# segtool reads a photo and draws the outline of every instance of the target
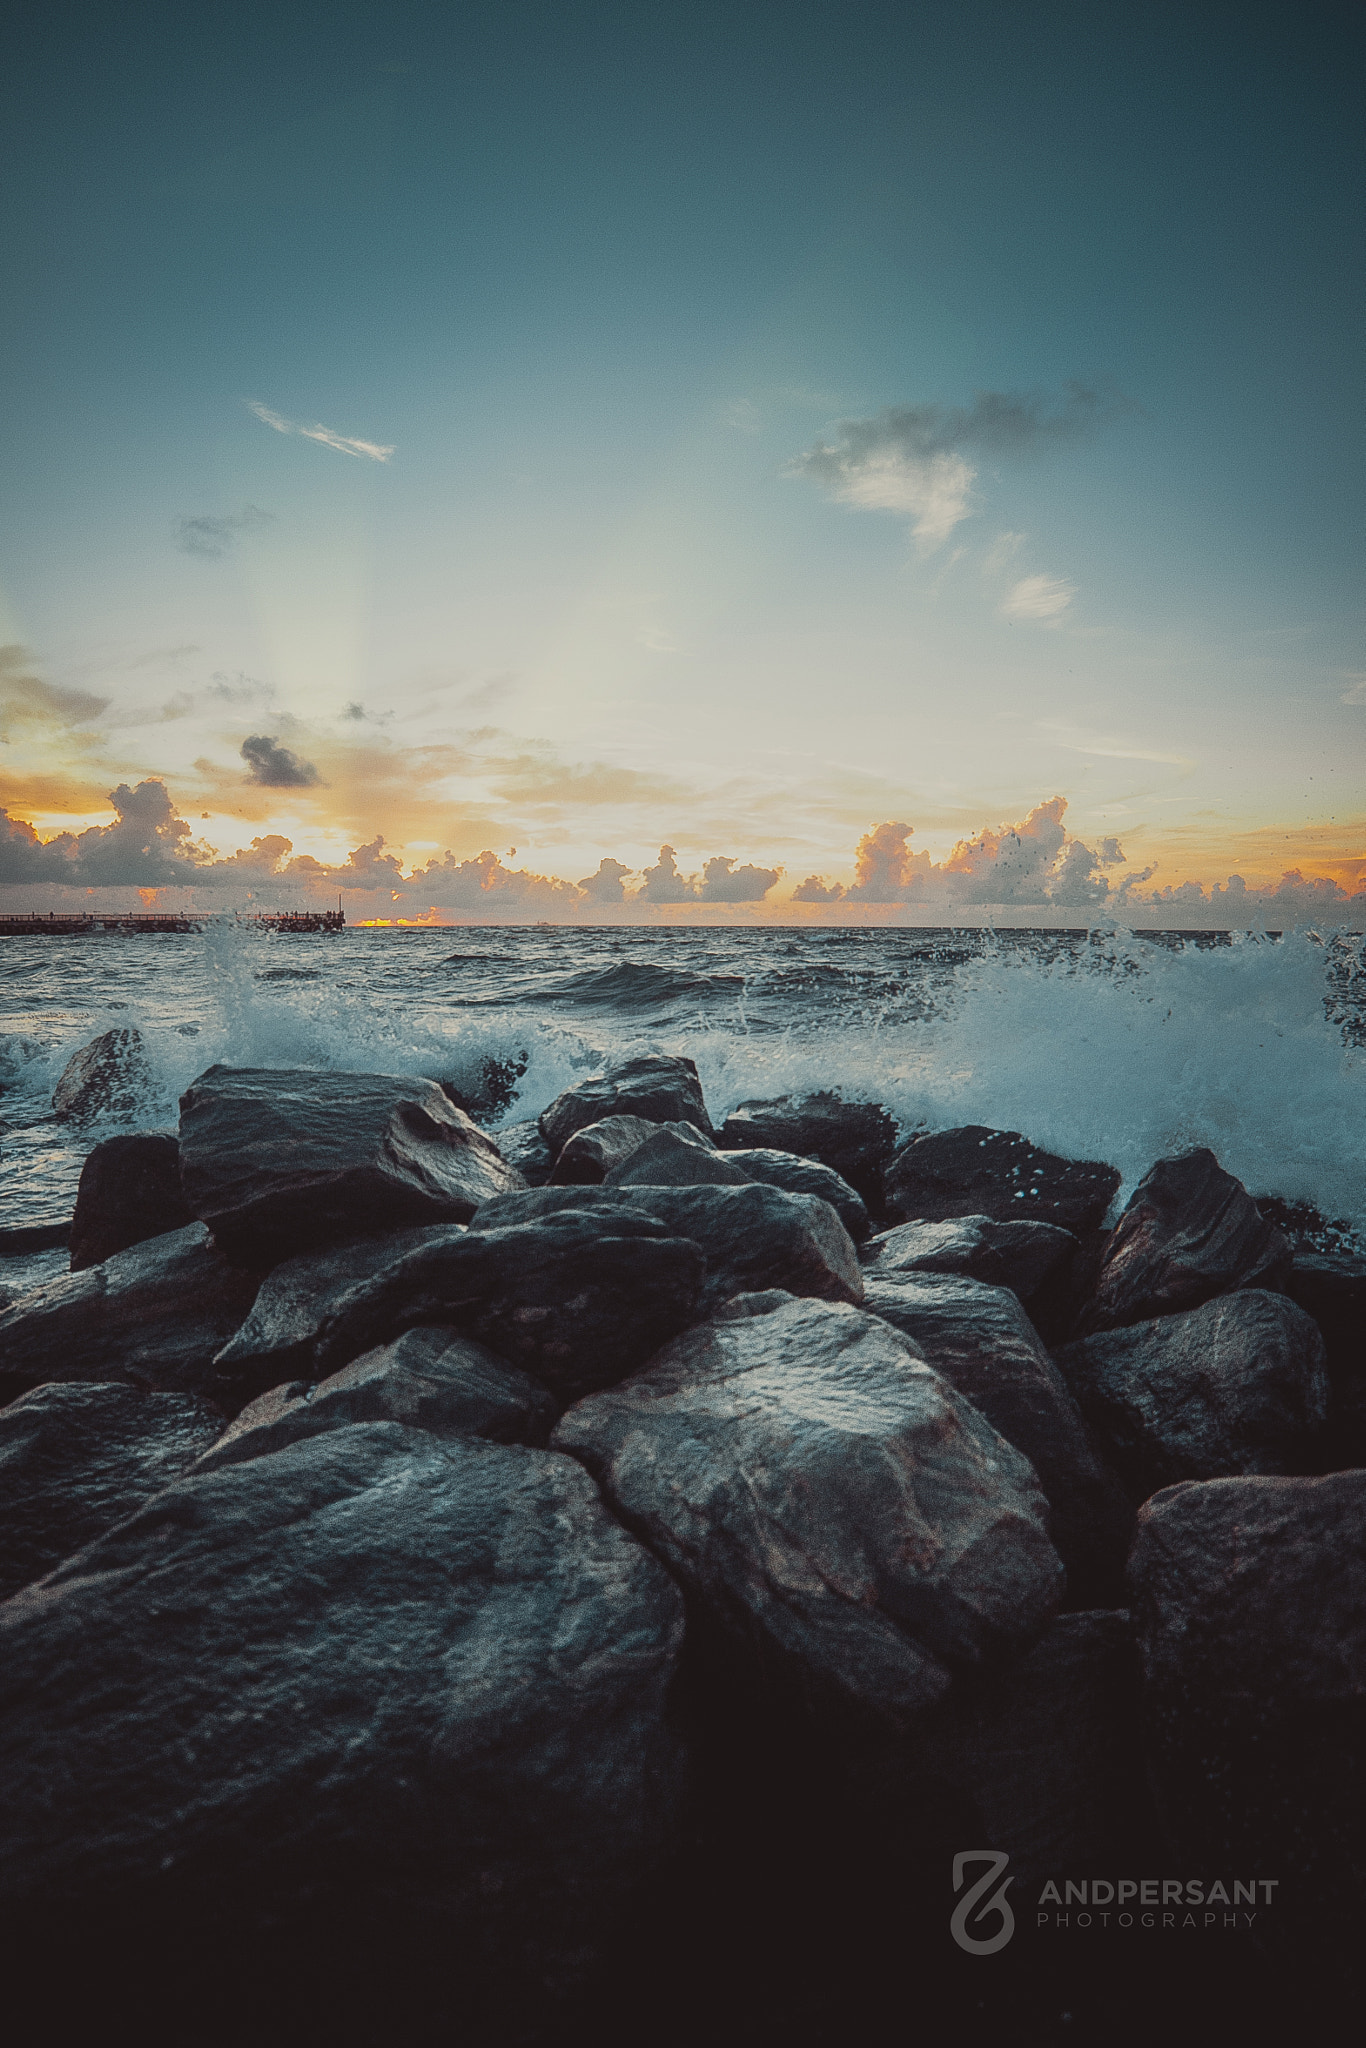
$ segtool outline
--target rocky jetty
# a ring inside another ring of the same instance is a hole
[[[180,1128],[109,1139],[88,1157],[71,1235],[71,1272],[0,1309],[0,1899],[12,1934],[97,1927],[112,1943],[216,1941],[224,1954],[345,1954],[396,1930],[460,1986],[470,2041],[553,2040],[562,2023],[682,1969],[704,1899],[763,1900],[770,1933],[798,1897],[869,1923],[871,1870],[895,1871],[948,1930],[953,1855],[984,1846],[1013,1860],[1016,1914],[1052,1880],[1165,1870],[1171,1858],[1284,1886],[1287,1925],[1327,1887],[1348,1896],[1360,1856],[1366,1258],[1293,1245],[1208,1151],[1157,1162],[1109,1228],[1119,1173],[981,1126],[901,1135],[884,1107],[831,1093],[740,1104],[716,1127],[691,1062],[659,1053],[581,1081],[532,1119],[485,1131],[439,1085],[386,1076],[211,1067],[182,1098]],[[117,1046],[72,1080],[116,1082]]]

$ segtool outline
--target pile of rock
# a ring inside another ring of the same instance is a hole
[[[625,1903],[699,1825],[723,1829],[728,1787],[800,1749],[877,1813],[939,1805],[1037,1877],[1141,1840],[1156,1818],[1190,1857],[1351,1883],[1355,1742],[1366,1689],[1366,1471],[1359,1470],[1362,1267],[1305,1262],[1207,1151],[1158,1162],[1108,1230],[1118,1173],[979,1127],[899,1139],[885,1109],[828,1095],[741,1105],[715,1129],[691,1061],[656,1054],[578,1084],[526,1125],[490,1137],[436,1084],[384,1076],[210,1068],[183,1097],[179,1131],[110,1140],[87,1159],[72,1229],[72,1272],[0,1314],[0,1889],[11,1924],[64,1907],[280,1929],[318,1912],[435,1914],[470,1982],[503,1971],[562,1986],[586,1970]]]

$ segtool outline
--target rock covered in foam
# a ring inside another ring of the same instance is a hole
[[[135,1116],[145,1098],[152,1078],[143,1035],[135,1027],[125,1026],[109,1029],[73,1053],[57,1083],[51,1100],[54,1113],[60,1120],[83,1121],[102,1115]]]

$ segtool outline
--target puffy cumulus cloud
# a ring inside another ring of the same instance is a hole
[[[793,891],[791,900],[795,902],[825,903],[839,901],[845,896],[844,886],[839,883],[828,885],[822,876],[812,875],[805,878]]]
[[[44,729],[88,726],[108,709],[111,700],[79,689],[64,688],[47,683],[33,672],[31,660],[22,647],[14,643],[0,648],[0,739],[5,741]]]
[[[951,890],[961,901],[991,903],[1041,902],[1048,899],[1051,870],[1064,852],[1067,835],[1062,822],[1067,801],[1059,796],[1035,807],[1021,823],[984,830],[968,840],[958,842],[939,870],[946,882],[952,876]],[[1074,889],[1079,879],[1075,860],[1068,872],[1068,882]],[[1094,858],[1085,848],[1087,874],[1095,866]]]
[[[597,871],[592,875],[581,879],[577,886],[588,902],[600,904],[622,904],[625,900],[624,879],[631,871],[626,865],[610,857],[603,857]]]
[[[778,880],[782,870],[778,868],[763,868],[753,865],[736,866],[735,857],[717,857],[705,861],[699,895],[701,901],[747,903],[760,902]]]
[[[5,831],[0,840],[0,883],[54,883],[66,886],[111,886],[162,887],[199,883],[214,859],[210,850],[193,845],[190,826],[179,816],[163,782],[147,779],[134,788],[122,783],[108,796],[116,815],[111,825],[90,827],[78,834],[64,832],[42,842],[31,826],[4,814]]]
[[[880,904],[910,904],[947,911],[955,905],[1053,905],[1078,909],[1097,906],[1110,895],[1110,884],[1100,869],[1125,862],[1117,839],[1106,839],[1098,852],[1065,830],[1066,800],[1059,796],[1035,807],[1022,822],[985,830],[956,844],[942,863],[935,863],[928,854],[910,852],[911,825],[897,819],[873,826],[856,848],[856,881],[844,894],[844,901]],[[828,889],[822,877],[810,877],[794,895],[793,901],[826,902],[840,900],[840,889]]]
[[[1076,594],[1076,587],[1064,579],[1043,574],[1033,574],[1020,579],[1011,588],[1002,601],[1000,609],[1004,617],[1012,621],[1050,626],[1060,625]]]
[[[247,503],[238,514],[185,516],[176,521],[175,544],[181,551],[207,559],[220,559],[228,554],[240,536],[262,531],[274,523],[274,514]]]
[[[908,900],[917,894],[931,865],[928,855],[912,856],[907,843],[914,828],[904,821],[889,821],[871,828],[859,842],[856,851],[856,881],[848,891],[848,899],[876,903],[890,903]]]
[[[415,870],[406,885],[406,893],[433,907],[500,912],[515,909],[519,914],[563,915],[582,901],[580,890],[567,882],[528,871],[507,869],[493,852],[486,850],[473,859],[457,862],[449,851],[441,862],[431,861],[424,870]]]
[[[300,788],[320,785],[321,778],[315,766],[305,761],[278,741],[266,735],[250,735],[243,743],[240,750],[241,758],[248,763],[247,780],[259,786],[274,788]]]
[[[676,903],[695,900],[698,892],[696,881],[680,875],[676,863],[676,850],[666,843],[660,849],[658,865],[643,870],[643,883],[633,900],[654,903]]]
[[[1344,913],[1357,917],[1366,912],[1366,890],[1350,894],[1329,876],[1305,876],[1299,868],[1285,871],[1276,885],[1268,888],[1249,887],[1242,875],[1230,875],[1225,885],[1214,883],[1207,889],[1194,880],[1129,898],[1131,904],[1144,909],[1208,913],[1213,924],[1238,923],[1249,918],[1290,923],[1314,919],[1339,922]]]

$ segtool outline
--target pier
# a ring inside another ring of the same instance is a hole
[[[341,907],[334,911],[265,911],[229,917],[150,912],[128,913],[105,912],[0,914],[0,936],[55,938],[109,932],[120,934],[197,933],[210,923],[226,923],[289,934],[338,933],[347,928]]]

